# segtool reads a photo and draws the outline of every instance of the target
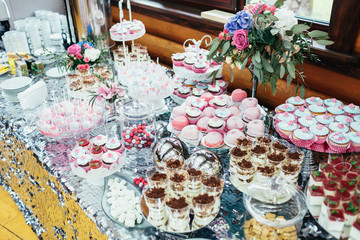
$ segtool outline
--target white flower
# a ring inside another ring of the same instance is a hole
[[[87,48],[89,49],[85,49],[84,56],[84,58],[88,58],[90,62],[95,62],[99,57],[101,52],[99,52],[101,51],[95,48],[89,48],[91,49]]]
[[[275,28],[277,28],[281,30],[279,32],[280,34],[284,40],[289,40],[291,41],[292,36],[286,36],[286,31],[291,29],[294,25],[298,24],[298,22],[295,16],[295,13],[292,11],[286,8],[278,8],[275,12],[274,16],[278,18],[279,20],[274,22],[275,24]]]
[[[227,64],[231,64],[232,62],[232,58],[228,56],[227,56],[225,60],[226,65]]]

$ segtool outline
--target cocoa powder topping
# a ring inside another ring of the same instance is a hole
[[[221,180],[217,178],[214,176],[208,178],[204,180],[203,179],[203,184],[210,187],[217,187],[221,185]]]
[[[170,179],[174,182],[183,182],[185,180],[185,176],[177,173],[175,173]]]
[[[237,157],[243,157],[247,155],[247,152],[246,151],[242,151],[240,148],[236,147],[231,150],[231,154]]]
[[[192,168],[188,170],[187,171],[190,176],[199,176],[203,173],[202,172],[201,170],[194,169],[196,168]]]
[[[145,195],[150,198],[161,198],[165,196],[165,189],[163,188],[153,188],[145,192]]]
[[[238,166],[242,168],[249,169],[253,167],[252,163],[251,162],[246,160],[243,160],[239,162],[238,165]]]
[[[214,197],[213,196],[209,196],[206,192],[205,194],[202,194],[194,198],[194,201],[197,203],[202,204],[206,204],[210,203],[214,201]]]
[[[267,150],[263,147],[256,145],[258,146],[255,146],[252,150],[252,152],[259,154],[264,154],[266,151]]]
[[[237,145],[242,146],[249,146],[253,143],[251,141],[245,138],[246,139],[237,139],[236,141]]]
[[[300,168],[296,165],[292,164],[285,164],[287,165],[283,165],[282,168],[285,172],[292,172],[290,173],[297,172],[299,169]]]
[[[151,178],[151,180],[155,181],[159,181],[164,180],[168,177],[167,176],[165,173],[155,172]]]
[[[180,160],[176,159],[172,160],[168,160],[166,163],[166,167],[169,168],[175,169],[177,168],[181,168],[182,164],[181,164]]]
[[[287,148],[287,147],[279,142],[277,142],[273,144],[273,147],[280,150],[286,150]]]
[[[262,167],[258,167],[257,170],[260,172],[264,173],[268,175],[274,174],[275,172],[275,168],[271,166],[266,166]]]
[[[184,197],[180,197],[179,199],[173,198],[169,199],[168,203],[167,201],[166,204],[167,206],[175,209],[180,209],[188,206]]]
[[[300,153],[296,152],[291,152],[293,153],[288,152],[287,155],[290,159],[296,160],[300,160],[302,155]]]
[[[260,137],[262,138],[258,138],[258,142],[262,143],[267,144],[271,143],[271,139],[264,137]]]
[[[268,155],[268,159],[269,159],[276,162],[280,162],[284,160],[285,158],[286,157],[282,154],[277,154],[273,153],[273,154]]]

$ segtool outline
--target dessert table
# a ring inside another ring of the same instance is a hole
[[[217,217],[207,227],[188,234],[171,234],[160,231],[152,227],[141,229],[131,229],[118,225],[105,215],[101,205],[101,201],[105,186],[96,186],[77,176],[71,171],[68,156],[74,142],[59,142],[48,139],[35,129],[35,121],[39,108],[31,111],[22,110],[19,103],[12,103],[5,101],[1,96],[0,103],[0,153],[1,157],[0,166],[0,185],[9,192],[26,219],[26,223],[30,225],[35,233],[45,239],[126,239],[174,239],[195,238],[218,239],[244,239],[243,228],[246,213],[243,203],[243,195],[230,182],[228,177],[229,161],[229,152],[220,154],[226,179],[221,200],[221,208]],[[300,236],[303,239],[330,239],[325,236],[307,213]],[[61,91],[66,82],[65,77],[56,79],[43,79],[47,84],[48,90],[57,92]],[[304,189],[310,172],[311,151],[307,150],[302,173],[301,188]],[[144,176],[146,166],[137,164],[136,160],[122,168],[133,173],[133,177]],[[159,125],[168,121],[170,113],[168,112],[157,117]],[[90,135],[95,136],[104,131],[102,125],[90,131]],[[167,97],[166,104],[169,110],[177,104]],[[10,74],[0,77],[0,82],[10,77]],[[171,134],[163,129],[162,136],[167,136]],[[40,77],[36,77],[33,82],[39,81]],[[194,146],[189,147],[192,151]]]

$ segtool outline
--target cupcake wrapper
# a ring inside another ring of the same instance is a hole
[[[309,140],[302,140],[296,139],[293,137],[293,133],[291,133],[289,137],[290,141],[296,145],[300,147],[309,149],[312,147],[309,147],[317,141],[317,137],[315,135],[313,139]]]
[[[326,152],[326,144],[324,143],[321,144],[315,143],[311,145],[311,150],[319,152]]]
[[[318,140],[314,143],[319,144],[324,144],[326,142],[326,138],[328,137],[322,138],[318,137]]]
[[[345,146],[339,146],[335,145],[330,142],[329,138],[327,138],[326,141],[328,145],[330,150],[336,153],[346,153],[350,146],[350,144],[348,144]]]
[[[173,60],[173,64],[176,66],[180,67],[183,66],[183,61],[181,61]]]
[[[208,65],[204,68],[203,69],[199,69],[195,68],[195,65],[192,65],[192,70],[196,73],[204,73],[208,70],[209,66]]]
[[[193,65],[189,65],[184,62],[183,61],[183,66],[188,70],[192,70]]]
[[[359,145],[351,144],[349,150],[348,148],[348,152],[360,152],[360,146]]]
[[[224,92],[227,88],[229,84],[228,83],[227,81],[225,85],[226,86],[219,86]]]

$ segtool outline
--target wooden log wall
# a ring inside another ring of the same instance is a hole
[[[137,13],[133,11],[132,15],[134,19],[139,19],[145,24],[147,33],[141,38],[135,41],[148,47],[149,54],[154,60],[158,57],[161,63],[171,67],[172,65],[171,58],[171,54],[184,51],[182,45],[185,40],[190,38],[198,40],[208,33],[186,27]],[[323,98],[328,98],[335,97],[347,103],[352,103],[360,105],[360,79],[352,77],[309,63],[305,63],[303,69],[305,76],[305,81],[308,87],[306,90],[305,97],[316,96]],[[258,86],[257,97],[262,105],[273,108],[282,103],[288,98],[295,95],[296,84],[291,84],[288,89],[286,81],[279,79],[277,86],[277,91],[276,96],[273,96],[269,87]],[[234,82],[230,83],[229,90],[239,88],[251,91],[251,73],[246,69],[242,71],[234,68]],[[112,6],[113,23],[119,22],[118,7]],[[224,70],[225,80],[231,80],[231,75],[227,66],[224,66]],[[124,13],[126,19],[128,14],[125,9]]]

